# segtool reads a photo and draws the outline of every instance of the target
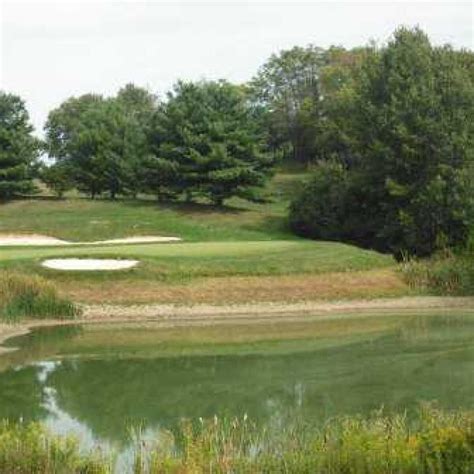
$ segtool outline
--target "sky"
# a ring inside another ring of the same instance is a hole
[[[49,111],[69,97],[91,92],[113,95],[123,85],[133,82],[163,96],[177,79],[195,80],[224,78],[236,82],[248,81],[272,53],[297,45],[313,44],[324,47],[334,44],[349,47],[364,45],[371,39],[383,44],[398,25],[419,26],[426,31],[434,44],[450,43],[456,47],[474,49],[474,2],[470,1],[301,1],[194,1],[180,2],[111,0],[79,1],[44,1],[0,0],[0,89],[19,95],[25,100],[36,130],[40,134]]]

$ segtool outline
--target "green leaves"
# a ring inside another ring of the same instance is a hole
[[[441,245],[455,246],[465,244],[470,226],[474,223],[473,214],[474,108],[473,54],[465,51],[457,52],[448,47],[432,47],[422,30],[401,28],[395,32],[393,39],[382,49],[365,50],[362,61],[344,85],[342,96],[338,92],[326,98],[328,123],[337,124],[337,132],[332,136],[340,139],[340,147],[326,146],[334,149],[333,157],[347,168],[346,188],[341,190],[339,181],[333,182],[324,169],[317,168],[315,177],[293,204],[292,211],[294,227],[298,232],[315,237],[326,235],[401,255],[405,252],[421,255],[432,254]],[[346,207],[343,216],[335,210],[334,220],[322,219],[333,208],[340,209],[340,192],[344,192]],[[319,204],[324,199],[326,208]]]
[[[33,129],[29,122],[29,117],[23,101],[19,97],[0,91],[0,200],[9,199],[18,195],[33,191],[32,176],[40,148],[40,142],[32,134]]]
[[[255,193],[244,193],[245,189],[250,186],[262,186],[274,162],[263,154],[263,145],[257,122],[241,88],[224,81],[193,83],[178,82],[157,116],[154,137],[154,152],[161,159],[176,163],[176,181],[168,184],[176,195],[186,193],[189,199],[195,196],[205,197],[220,206],[226,198],[236,195],[249,197]]]

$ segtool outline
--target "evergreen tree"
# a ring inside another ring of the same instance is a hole
[[[178,194],[184,194],[189,201],[195,196],[205,196],[217,205],[221,205],[224,200],[232,196],[238,196],[248,199],[256,199],[258,195],[258,188],[262,186],[273,165],[273,160],[263,153],[262,138],[243,89],[224,81],[192,83],[179,82],[158,114],[153,137],[154,153],[158,158],[168,161],[176,167],[175,180],[170,187]]]
[[[32,182],[32,174],[39,152],[39,141],[32,136],[33,128],[29,122],[29,116],[23,101],[19,97],[0,91],[0,200],[9,199],[18,195],[30,192],[34,189]]]

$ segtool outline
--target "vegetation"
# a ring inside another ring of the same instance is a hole
[[[259,428],[245,417],[238,419],[201,420],[196,423],[183,422],[178,433],[163,434],[156,443],[142,441],[138,433],[133,453],[134,459],[129,471],[135,473],[195,473],[262,472],[339,473],[357,474],[368,472],[375,474],[398,473],[470,473],[474,467],[474,415],[470,412],[444,412],[431,407],[423,407],[411,421],[404,415],[388,416],[378,412],[369,418],[355,417],[343,417],[331,420],[319,428],[297,423],[291,428],[281,431]],[[76,441],[51,435],[38,424],[20,425],[4,422],[0,427],[0,469],[4,472],[53,474],[63,472],[110,473],[114,463],[103,454],[80,455]]]
[[[0,320],[13,321],[26,317],[31,318],[71,318],[75,316],[77,312],[76,308],[72,303],[65,299],[59,297],[55,289],[52,285],[41,278],[37,277],[29,277],[7,272],[0,272]]]
[[[134,198],[155,196],[161,201],[193,201],[221,206],[236,199],[265,202],[264,188],[279,159],[312,166],[314,175],[291,204],[290,221],[293,232],[307,237],[346,241],[396,255],[428,256],[441,248],[465,245],[474,222],[474,202],[472,197],[474,116],[473,53],[456,50],[449,46],[435,47],[420,29],[398,28],[389,43],[380,48],[373,45],[349,50],[340,47],[320,48],[316,46],[297,47],[272,55],[248,84],[236,85],[223,81],[177,82],[164,101],[146,90],[128,83],[114,98],[92,94],[70,98],[50,113],[45,128],[45,149],[54,162],[37,174],[60,198],[71,186],[93,198],[101,196]],[[21,100],[3,93],[4,116],[20,116],[15,125],[4,119],[4,177],[2,181],[4,199],[27,191],[37,147]]]
[[[111,462],[98,455],[88,455],[80,453],[78,440],[71,437],[62,437],[54,436],[39,424],[34,423],[28,424],[19,424],[2,421],[0,425],[0,471],[7,473],[29,474],[33,473],[38,474],[80,473],[103,474],[112,473]]]
[[[293,227],[298,233],[316,238],[326,235],[334,239],[350,241],[391,252],[399,256],[405,252],[422,256],[432,254],[437,248],[466,244],[473,221],[472,183],[474,92],[470,69],[472,65],[463,54],[446,47],[433,47],[424,33],[418,30],[408,30],[401,28],[385,48],[367,51],[367,57],[356,70],[356,79],[344,92],[343,114],[350,112],[350,119],[340,123],[348,140],[350,154],[334,155],[338,165],[321,165],[315,171],[315,176],[292,205],[291,220]]]
[[[0,91],[0,202],[33,190],[32,178],[33,170],[38,153],[39,143],[32,135],[32,127],[29,122],[29,117],[24,103],[19,97]]]
[[[454,252],[446,249],[444,252],[440,252],[429,259],[421,260],[409,259],[404,262],[401,267],[402,274],[409,285],[414,288],[424,291],[441,295],[462,296],[470,296],[474,294],[474,256],[472,251]]]

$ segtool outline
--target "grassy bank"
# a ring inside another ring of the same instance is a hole
[[[16,201],[0,206],[0,234],[42,234],[73,241],[94,241],[138,235],[168,235],[182,237],[182,243],[165,244],[49,247],[0,247],[0,269],[42,277],[52,281],[62,293],[75,300],[87,303],[119,302],[124,303],[208,303],[212,304],[271,301],[387,297],[408,294],[409,290],[397,273],[391,256],[336,242],[316,242],[298,238],[289,231],[286,217],[289,200],[304,178],[304,173],[279,172],[266,188],[267,203],[249,203],[236,199],[230,200],[227,207],[215,207],[210,205],[177,203],[164,205],[145,199],[134,201],[87,200],[76,196],[63,200],[44,198]],[[43,259],[56,257],[135,258],[141,262],[135,269],[121,272],[63,272],[45,269],[40,265]]]
[[[6,272],[0,272],[0,321],[14,322],[22,318],[56,318],[61,319],[74,317],[77,311],[74,305],[66,299],[59,297],[55,288],[43,279],[38,277],[32,277]]]
[[[259,472],[375,474],[409,473],[471,473],[474,468],[474,412],[444,412],[431,407],[423,407],[412,419],[406,416],[377,413],[368,418],[356,417],[343,417],[331,420],[323,426],[315,427],[296,421],[293,429],[260,428],[244,417],[240,419],[183,422],[177,433],[162,432],[158,441],[146,441],[137,434],[134,440],[133,460],[130,464],[130,473],[230,473]],[[106,459],[104,454],[80,455],[77,442],[48,434],[39,424],[23,425],[4,423],[0,425],[0,472],[24,473],[112,473],[113,457]]]

